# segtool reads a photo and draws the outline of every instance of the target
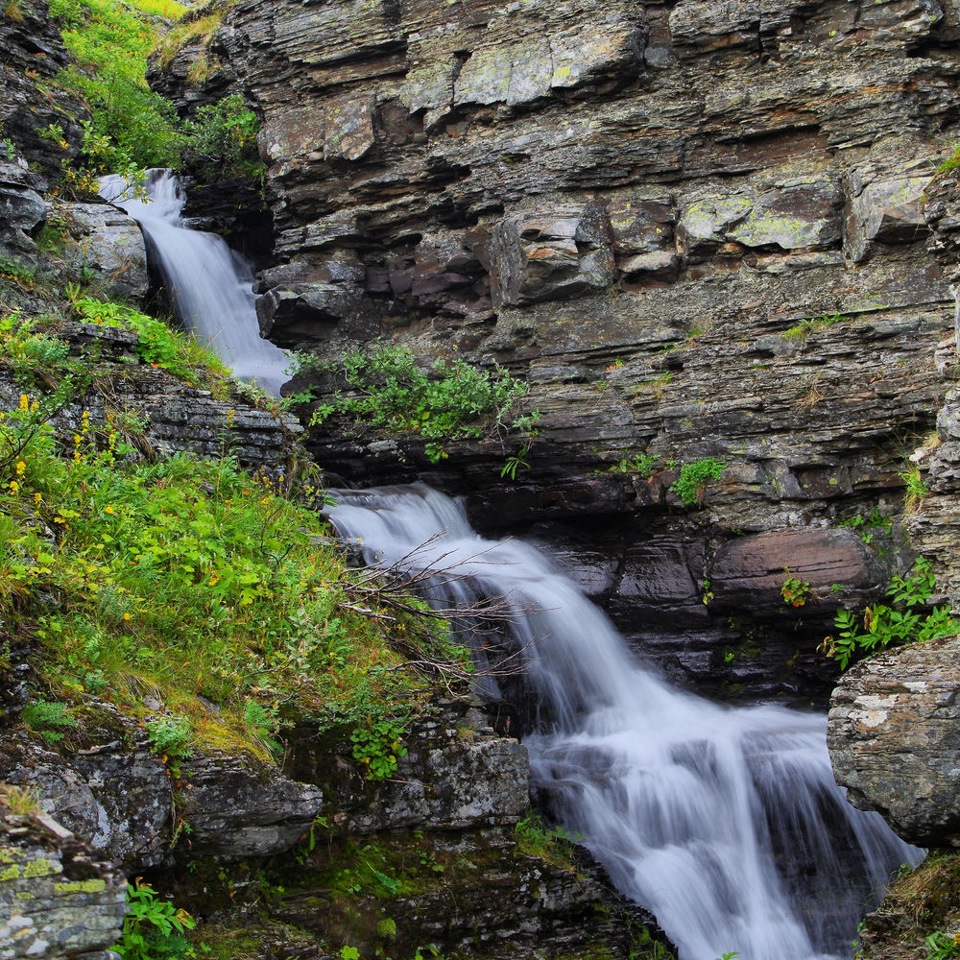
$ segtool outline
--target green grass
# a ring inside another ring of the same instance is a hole
[[[815,317],[805,319],[784,331],[783,336],[788,339],[799,340],[805,339],[810,333],[824,329],[837,324],[849,321],[850,317],[837,313],[832,314],[825,314]]]
[[[451,642],[444,628],[416,614],[417,603],[381,590],[368,576],[348,569],[339,550],[323,543],[328,525],[318,514],[288,497],[285,478],[251,477],[231,459],[197,459],[182,455],[159,460],[143,459],[127,441],[137,416],[112,411],[100,400],[83,409],[92,390],[109,389],[110,375],[91,358],[70,356],[68,345],[43,327],[56,328],[54,318],[27,318],[16,312],[0,320],[0,362],[24,387],[16,409],[0,410],[0,621],[18,625],[25,641],[36,643],[34,706],[27,720],[50,741],[69,749],[83,736],[68,720],[81,715],[89,695],[106,698],[143,719],[155,751],[176,757],[202,746],[246,749],[265,757],[276,751],[283,723],[306,717],[321,727],[346,722],[365,730],[393,717],[408,718],[429,690],[431,681],[403,660],[464,665],[466,652]],[[216,370],[205,366],[194,342],[132,308],[79,297],[72,307],[83,318],[137,331],[140,362],[164,367],[194,382],[211,382]],[[142,702],[147,692],[163,705],[159,715],[146,716]],[[54,429],[53,421],[71,410],[72,430]]]
[[[169,102],[149,89],[145,77],[148,57],[161,35],[162,23],[157,17],[180,15],[186,8],[169,0],[138,0],[128,3],[107,0],[50,0],[50,15],[60,25],[65,44],[72,57],[73,64],[58,76],[58,83],[83,96],[91,108],[92,118],[85,126],[83,150],[87,164],[98,172],[125,172],[133,167],[174,166],[178,163],[181,140],[174,108]]]

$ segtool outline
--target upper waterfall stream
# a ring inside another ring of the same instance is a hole
[[[458,503],[421,485],[404,488],[335,492],[336,503],[327,513],[340,534],[361,542],[367,563],[433,570],[431,602],[444,606],[469,605],[479,597],[503,596],[511,611],[506,624],[523,653],[528,678],[549,719],[525,738],[536,787],[549,797],[552,808],[566,830],[580,835],[621,891],[652,911],[685,960],[715,960],[721,953],[737,951],[742,960],[832,960],[850,955],[858,921],[901,863],[918,861],[920,853],[897,838],[878,815],[854,810],[834,781],[826,747],[824,716],[769,706],[727,708],[674,688],[639,665],[607,619],[532,546],[516,541],[486,542],[471,529]]]
[[[102,177],[100,195],[123,209],[139,223],[148,241],[151,261],[160,271],[181,323],[201,341],[213,349],[238,378],[254,382],[275,395],[289,377],[285,373],[290,361],[282,350],[260,336],[253,289],[254,276],[251,263],[231,249],[219,235],[187,228],[179,219],[186,200],[175,173],[168,170],[150,170],[145,185],[145,197],[133,191],[126,180],[117,176]]]

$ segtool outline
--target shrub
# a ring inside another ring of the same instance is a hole
[[[184,161],[203,179],[209,181],[234,177],[247,177],[259,174],[263,168],[257,156],[256,139],[260,124],[257,115],[245,105],[241,94],[233,94],[215,103],[198,108],[195,119],[184,123],[183,128],[185,139],[183,151]]]
[[[853,660],[870,655],[891,646],[925,641],[959,632],[960,623],[951,616],[948,605],[935,606],[927,612],[922,612],[937,589],[930,561],[921,556],[916,562],[909,577],[894,576],[886,593],[891,603],[869,605],[860,616],[849,610],[840,610],[835,617],[836,634],[826,637],[821,648],[826,655],[837,660],[841,669],[846,669]]]
[[[192,955],[191,947],[182,934],[196,925],[195,920],[185,910],[176,908],[171,902],[159,898],[156,892],[150,885],[138,878],[133,884],[128,884],[127,891],[128,912],[124,920],[120,941],[112,948],[125,960],[158,960],[162,958]]]
[[[685,507],[701,506],[708,482],[720,478],[726,468],[726,462],[713,458],[704,458],[682,466],[678,478],[669,488],[679,499]]]
[[[366,777],[371,780],[385,780],[395,771],[399,758],[406,756],[407,752],[400,739],[404,732],[405,724],[402,720],[395,720],[380,718],[366,726],[355,729],[351,734],[352,752],[354,759],[366,767]]]
[[[350,392],[336,394],[332,401],[316,408],[310,425],[317,425],[333,414],[343,415],[361,423],[371,423],[391,430],[415,433],[430,441],[426,447],[427,456],[435,462],[446,456],[442,441],[482,437],[511,430],[533,436],[538,414],[520,415],[515,408],[528,389],[526,383],[513,377],[504,368],[482,369],[460,359],[436,361],[428,374],[419,367],[412,352],[408,348],[383,346],[370,355],[358,351],[343,357],[341,373]]]
[[[174,106],[150,89],[145,80],[147,57],[158,38],[158,26],[153,18],[158,2],[120,4],[114,0],[50,0],[50,14],[61,26],[64,41],[75,62],[58,76],[57,83],[85,97],[93,116],[84,126],[83,154],[86,162],[98,172],[127,173],[132,167],[173,166],[178,163],[181,141]],[[163,5],[173,13],[182,12],[184,8],[169,2]]]

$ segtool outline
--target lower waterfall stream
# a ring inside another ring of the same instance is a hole
[[[651,911],[685,960],[713,960],[723,953],[737,953],[742,960],[835,960],[848,955],[860,916],[875,903],[898,865],[919,861],[921,853],[898,839],[878,815],[854,810],[834,782],[826,747],[824,717],[767,705],[731,709],[672,687],[637,663],[606,617],[534,547],[515,540],[491,542],[476,535],[458,503],[422,485],[389,489],[336,492],[337,503],[326,512],[341,535],[360,542],[367,562],[436,572],[428,599],[442,607],[471,606],[481,597],[502,597],[511,612],[503,623],[524,657],[524,673],[545,718],[523,739],[530,756],[533,783],[565,829],[581,837],[621,891]],[[140,222],[184,325],[213,347],[236,375],[278,392],[288,360],[281,350],[259,337],[250,266],[216,236],[187,228],[179,222],[184,199],[170,171],[152,171],[147,184],[148,202],[129,197],[124,180],[104,177],[101,193]],[[496,679],[480,672],[481,693],[496,698]]]
[[[176,175],[169,169],[148,170],[142,192],[133,190],[127,180],[118,176],[103,177],[100,182],[100,195],[125,211],[139,223],[147,240],[151,264],[159,270],[181,323],[203,343],[213,349],[238,378],[255,382],[264,389],[278,396],[281,385],[289,379],[285,372],[291,362],[282,350],[260,336],[253,289],[254,277],[252,265],[229,247],[220,235],[189,228],[179,219],[186,199]]]
[[[367,563],[432,571],[429,601],[443,607],[470,606],[480,597],[503,597],[510,611],[505,623],[524,656],[526,676],[549,719],[525,737],[535,784],[566,831],[579,835],[622,892],[653,912],[684,960],[714,960],[722,953],[738,953],[741,960],[831,960],[849,955],[859,919],[876,901],[897,866],[918,861],[921,853],[898,839],[878,815],[854,810],[834,781],[825,741],[825,717],[768,705],[731,709],[674,688],[638,664],[607,618],[532,546],[515,540],[486,541],[471,529],[458,503],[420,484],[406,487],[334,492],[335,504],[326,512],[338,532],[361,545]]]

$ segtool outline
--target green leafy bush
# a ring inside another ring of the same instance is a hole
[[[400,739],[404,733],[405,725],[404,721],[385,718],[379,718],[366,726],[357,728],[351,733],[352,753],[355,760],[365,766],[367,778],[371,780],[383,780],[391,776],[397,767],[398,759],[408,754]]]
[[[183,159],[198,176],[207,181],[259,175],[264,168],[257,155],[256,140],[260,124],[257,115],[245,105],[241,94],[233,94],[215,103],[198,108],[194,119],[183,124],[184,139]]]
[[[436,361],[429,374],[419,367],[412,352],[408,348],[383,346],[370,355],[355,351],[343,357],[341,373],[350,392],[337,394],[332,401],[317,408],[311,420],[312,425],[318,425],[331,415],[337,414],[392,430],[419,434],[430,442],[426,447],[427,456],[435,462],[446,456],[442,441],[482,437],[512,430],[532,436],[538,414],[520,415],[516,407],[528,390],[526,383],[513,377],[504,368],[482,369],[460,359]]]
[[[145,724],[151,748],[155,753],[175,759],[187,758],[192,752],[189,745],[193,735],[192,727],[189,719],[181,716],[163,716],[147,719]]]
[[[176,3],[145,0],[125,3],[109,0],[50,0],[50,16],[61,25],[64,41],[75,62],[56,78],[61,85],[82,95],[91,109],[92,119],[85,125],[83,151],[87,163],[96,171],[124,173],[135,167],[177,166],[182,142],[173,105],[149,89],[145,79],[147,58],[158,38],[157,9],[164,9],[178,16],[185,8]]]
[[[726,466],[726,462],[713,458],[704,458],[694,462],[682,465],[677,479],[669,488],[679,499],[682,504],[687,507],[701,506],[708,482],[721,478]]]
[[[826,638],[821,648],[829,657],[836,659],[843,670],[854,660],[878,652],[890,646],[926,641],[959,632],[960,623],[951,616],[948,605],[939,605],[925,612],[929,599],[936,591],[936,583],[930,562],[921,556],[916,562],[909,577],[894,576],[886,594],[891,604],[876,604],[869,606],[860,615],[848,610],[840,610],[835,617],[836,634]]]
[[[811,595],[810,583],[807,581],[803,581],[791,575],[788,567],[784,567],[787,576],[781,587],[781,595],[785,603],[793,607],[798,608],[804,606]]]
[[[953,960],[953,958],[960,958],[960,934],[948,934],[940,929],[928,935],[924,941],[927,951],[926,960]]]
[[[133,884],[128,884],[127,891],[128,912],[125,917],[120,941],[112,948],[125,960],[160,960],[191,955],[192,951],[190,945],[183,935],[185,931],[193,929],[196,923],[189,913],[168,901],[160,899],[154,889],[140,878]]]

